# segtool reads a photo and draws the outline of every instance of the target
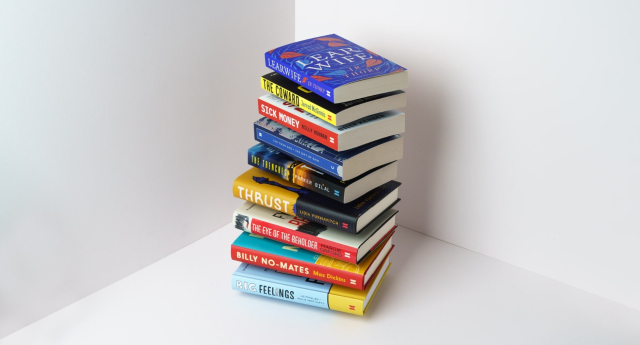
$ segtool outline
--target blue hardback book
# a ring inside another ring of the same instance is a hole
[[[339,152],[317,142],[266,117],[254,122],[254,135],[256,140],[297,159],[317,169],[341,180],[350,180],[374,168],[402,158],[402,137],[398,135],[389,136],[352,149]]]
[[[265,60],[266,66],[309,90],[334,103],[344,102],[362,97],[401,89],[407,86],[406,68],[399,65],[338,35],[332,34],[291,43],[269,51],[265,53]],[[373,89],[369,84],[369,94],[360,93],[347,95],[339,92],[341,88],[346,91],[344,86],[360,82],[375,77],[389,76],[396,73],[405,75],[389,78],[386,86],[379,86]]]

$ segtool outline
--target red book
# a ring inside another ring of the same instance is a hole
[[[342,151],[357,147],[382,138],[402,133],[405,129],[405,114],[399,111],[393,110],[370,115],[340,126],[334,126],[297,106],[271,94],[267,94],[258,99],[258,110],[261,115],[273,120],[284,127],[282,130],[292,130],[336,151]]]
[[[388,238],[359,264],[352,264],[302,249],[298,247],[290,246],[259,236],[243,232],[234,242],[231,247],[231,256],[234,260],[291,274],[319,280],[360,290],[365,290],[371,278],[375,274],[393,248],[391,238]]]

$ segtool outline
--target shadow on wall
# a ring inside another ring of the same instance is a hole
[[[408,100],[407,107],[403,110],[406,114],[406,130],[404,134],[404,157],[400,162],[398,178],[403,184],[399,194],[403,200],[399,206],[398,223],[408,228],[425,233],[434,226],[433,221],[436,217],[432,213],[433,207],[437,201],[435,197],[438,186],[439,174],[441,170],[441,153],[445,131],[445,111],[446,97],[443,84],[436,76],[436,67],[424,62],[416,63],[404,62],[410,74],[409,87],[407,91]],[[401,53],[397,56],[410,56],[407,52],[405,55]]]

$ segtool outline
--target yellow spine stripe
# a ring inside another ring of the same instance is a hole
[[[338,295],[329,294],[329,298],[328,298],[330,309],[343,312],[362,316],[363,314],[364,316],[363,303],[365,301]]]
[[[301,108],[314,115],[335,126],[336,126],[336,114],[335,114],[300,96],[290,97],[291,93],[284,88],[261,77],[261,87],[265,90]],[[273,86],[269,88],[267,85]]]
[[[337,285],[333,285],[328,296],[329,309],[353,314],[363,316],[374,298],[388,271],[391,266],[391,263],[384,272],[378,272],[378,274],[383,274],[371,297],[367,306],[364,306],[364,300],[372,286],[371,286],[366,290],[358,290]],[[371,279],[375,279],[374,275]],[[345,293],[347,289],[349,293]]]

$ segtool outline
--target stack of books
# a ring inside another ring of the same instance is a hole
[[[233,182],[233,195],[246,201],[233,214],[234,226],[242,232],[231,246],[231,259],[243,262],[232,276],[232,288],[244,292],[360,315],[364,314],[391,265],[389,256],[394,247],[392,243],[400,183],[396,181],[398,161],[403,156],[403,138],[399,135],[405,131],[405,114],[395,109],[406,106],[406,93],[400,90],[408,86],[408,70],[375,53],[333,34],[288,44],[265,53],[266,66],[274,71],[261,77],[261,87],[270,93],[258,98],[258,111],[262,117],[253,124],[253,131],[258,144],[248,149],[248,162],[251,168]]]

